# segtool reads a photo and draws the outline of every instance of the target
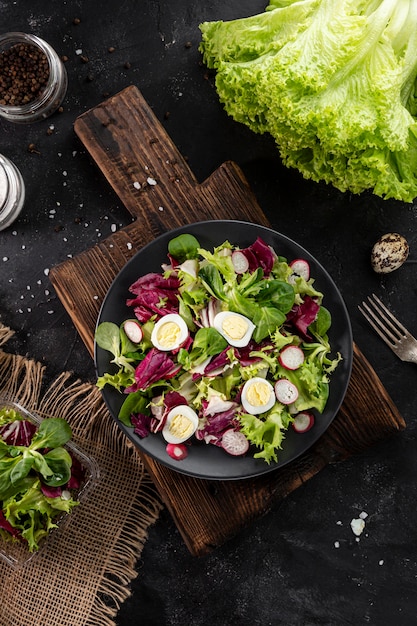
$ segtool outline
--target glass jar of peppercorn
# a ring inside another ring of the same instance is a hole
[[[20,123],[31,123],[48,117],[60,106],[67,90],[67,73],[60,58],[50,45],[35,35],[18,32],[12,32],[0,35],[0,116],[10,121]]]

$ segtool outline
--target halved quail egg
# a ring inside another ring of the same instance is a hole
[[[247,381],[242,388],[241,399],[242,406],[247,413],[253,415],[264,413],[272,408],[276,401],[276,398],[273,386],[266,379],[259,377],[255,377]]]
[[[231,346],[238,347],[243,347],[248,344],[256,327],[248,318],[241,314],[229,311],[223,311],[216,315],[213,321],[213,326],[226,340]]]
[[[178,405],[169,411],[165,424],[162,430],[162,434],[165,440],[169,443],[178,444],[183,442],[190,438],[196,431],[198,424],[198,417],[195,411],[188,405]]]
[[[162,351],[170,351],[175,350],[182,346],[188,337],[189,333],[188,328],[183,318],[178,314],[169,314],[162,317],[155,325],[151,334],[151,342],[156,348]]]

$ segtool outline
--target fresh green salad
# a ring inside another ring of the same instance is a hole
[[[130,296],[126,302],[133,314],[120,325],[105,321],[98,325],[95,337],[98,346],[111,353],[111,368],[96,381],[100,389],[109,384],[124,395],[118,418],[141,438],[158,434],[165,439],[167,453],[175,459],[182,460],[194,446],[206,444],[219,446],[232,455],[252,454],[268,463],[278,460],[278,453],[290,425],[301,434],[314,426],[315,414],[323,412],[328,398],[330,375],[342,358],[340,354],[332,356],[328,336],[331,320],[330,312],[323,306],[323,294],[315,288],[306,259],[294,259],[290,262],[280,256],[259,237],[249,246],[242,249],[226,241],[211,251],[201,248],[197,239],[191,234],[183,234],[169,241],[166,261],[160,273],[149,273],[138,278],[129,288]]]
[[[78,502],[73,496],[73,491],[79,488],[84,475],[84,469],[79,461],[64,447],[71,437],[72,433],[70,427],[66,421],[60,418],[46,418],[38,425],[29,419],[20,411],[10,406],[3,406],[0,411],[0,538],[10,542],[21,542],[27,545],[29,552],[37,551],[41,541],[57,524],[57,519],[65,513],[69,513]]]

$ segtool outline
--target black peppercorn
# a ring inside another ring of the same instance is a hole
[[[19,43],[0,53],[0,105],[11,106],[21,106],[29,103],[38,97],[48,82],[49,76],[49,68],[48,61],[45,54],[36,47],[30,44],[23,43]]]

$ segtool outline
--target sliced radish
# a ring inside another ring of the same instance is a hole
[[[223,433],[221,441],[221,445],[225,451],[231,455],[236,456],[240,456],[244,454],[248,451],[249,447],[249,443],[247,439],[243,433],[239,431],[235,431],[234,429],[229,429]]]
[[[310,268],[309,264],[306,260],[302,259],[295,259],[289,264],[292,270],[294,275],[304,278],[307,282],[310,277]]]
[[[282,366],[287,369],[291,370],[295,370],[299,368],[303,363],[305,358],[302,349],[298,346],[293,345],[289,345],[284,348],[281,352],[279,356],[279,361]]]
[[[243,274],[248,271],[249,267],[249,262],[247,258],[243,252],[239,250],[235,250],[232,254],[232,261],[234,269],[237,274]]]
[[[166,447],[166,451],[168,455],[172,458],[176,460],[182,460],[187,457],[188,453],[187,446],[183,444],[177,444],[169,443]]]
[[[306,432],[311,429],[314,424],[315,418],[314,420],[314,415],[310,412],[303,411],[297,414],[294,418],[292,425],[293,429],[298,433],[302,433]]]
[[[135,320],[127,320],[123,326],[126,335],[130,341],[137,344],[141,342],[143,338],[143,332],[141,327],[139,323]]]
[[[276,397],[279,402],[286,405],[291,404],[297,400],[298,396],[298,390],[296,386],[292,382],[287,379],[282,378],[278,380],[275,384],[274,388]]]

